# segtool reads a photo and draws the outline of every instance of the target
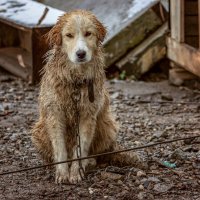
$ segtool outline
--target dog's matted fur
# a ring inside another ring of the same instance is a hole
[[[104,85],[105,76],[104,71],[104,56],[102,50],[102,43],[106,34],[106,30],[93,14],[87,11],[77,10],[65,14],[59,18],[58,22],[50,31],[47,36],[51,49],[47,54],[46,64],[43,70],[43,76],[41,82],[39,101],[40,116],[32,131],[32,138],[33,142],[45,160],[58,162],[77,157],[76,152],[76,137],[74,132],[75,116],[76,114],[73,108],[73,102],[71,96],[74,89],[74,85],[77,80],[82,83],[80,87],[81,93],[81,98],[79,108],[80,118],[80,122],[79,126],[81,143],[81,156],[86,156],[103,152],[117,150],[118,146],[116,143],[117,125],[111,114],[109,106],[109,98],[108,93]],[[74,183],[81,180],[79,173],[79,166],[78,162],[74,162],[69,165],[67,163],[56,165],[56,182],[59,183],[67,181]],[[132,156],[125,154],[120,154],[107,157],[111,163],[121,162],[125,165],[133,164],[138,165],[140,162],[136,155]],[[94,94],[94,102],[90,101],[88,95],[89,92],[87,82],[93,80]],[[88,165],[89,160],[82,160],[83,169]]]

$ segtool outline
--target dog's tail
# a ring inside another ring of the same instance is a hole
[[[141,169],[146,169],[148,168],[148,164],[135,152],[131,151],[126,151],[128,152],[124,152],[113,154],[108,155],[104,156],[100,156],[97,160],[97,161],[99,164],[106,163],[109,165],[121,167],[124,166],[130,166],[135,167]],[[114,151],[123,150],[123,147],[119,146],[120,145],[116,145],[110,149],[108,150],[110,151]]]

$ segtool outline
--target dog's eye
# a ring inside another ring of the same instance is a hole
[[[73,38],[73,35],[69,33],[65,35],[69,38]]]
[[[88,31],[85,33],[85,37],[89,37],[92,33]]]

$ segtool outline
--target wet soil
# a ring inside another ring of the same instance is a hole
[[[140,150],[138,153],[149,165],[149,169],[144,171],[130,166],[124,166],[120,168],[115,166],[98,167],[88,172],[85,180],[75,185],[66,184],[57,186],[54,182],[54,170],[49,168],[33,170],[26,172],[9,175],[0,176],[0,200],[47,199],[107,199],[111,200],[122,199],[126,200],[131,199],[158,199],[195,200],[200,199],[200,138],[177,142],[157,146]],[[177,87],[169,85],[167,79],[162,81],[152,82],[153,80],[147,82],[119,81],[111,81],[107,82],[111,97],[111,102],[112,108],[120,125],[120,129],[118,138],[118,142],[125,147],[133,147],[174,138],[191,136],[200,134],[200,97],[199,82],[193,82],[187,86]],[[31,142],[29,130],[37,118],[38,114],[37,108],[38,86],[30,86],[25,82],[10,75],[2,71],[0,74],[0,172],[20,169],[39,165],[43,163]],[[163,166],[164,161],[168,161],[168,167]]]

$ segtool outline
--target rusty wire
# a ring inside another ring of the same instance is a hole
[[[75,159],[71,159],[64,161],[51,163],[43,165],[36,166],[27,168],[19,169],[21,170],[16,170],[5,172],[0,173],[0,176],[11,174],[13,174],[27,171],[36,169],[43,168],[60,164],[67,163],[75,161],[78,161],[87,159],[94,158],[102,156],[106,156],[108,155],[120,153],[124,152],[133,151],[150,147],[158,145],[170,143],[178,141],[187,140],[191,140],[200,137],[200,135],[196,135],[196,136],[187,137],[183,138],[180,138],[169,140],[164,141],[155,143],[149,143],[149,144],[137,147],[129,148],[115,151],[102,153],[101,154],[97,154],[84,157],[77,158]]]

